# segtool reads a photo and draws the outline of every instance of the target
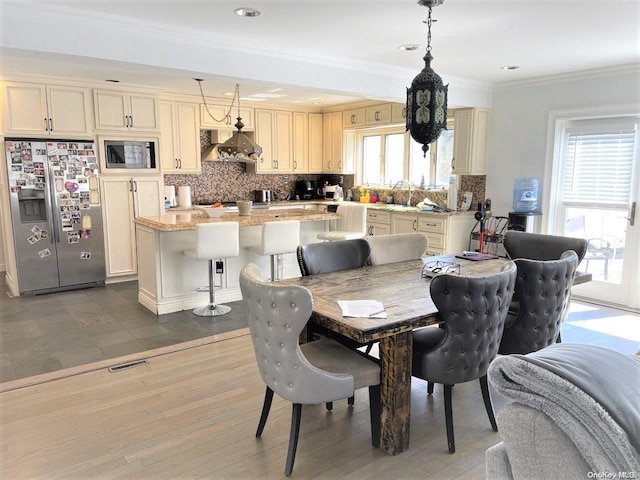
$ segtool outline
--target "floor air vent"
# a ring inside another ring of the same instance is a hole
[[[126,369],[142,365],[148,364],[149,363],[145,360],[136,360],[138,361],[134,361],[114,366],[108,368],[109,372],[113,373],[116,372]]]

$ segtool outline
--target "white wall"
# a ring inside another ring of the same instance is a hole
[[[486,193],[492,201],[492,210],[495,215],[505,215],[512,210],[513,181],[517,178],[534,177],[540,180],[542,195],[549,187],[543,185],[549,116],[552,111],[634,104],[640,103],[640,64],[614,69],[580,72],[569,75],[495,87],[493,94],[491,131]],[[539,226],[544,222],[537,222]]]
[[[2,235],[3,229],[3,219],[0,214],[0,272],[6,271],[6,264],[5,247],[3,239],[3,233]],[[0,275],[0,284],[4,284],[4,275]]]

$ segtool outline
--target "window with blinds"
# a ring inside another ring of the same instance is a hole
[[[637,133],[635,123],[627,121],[622,123],[615,121],[605,122],[601,120],[596,123],[592,121],[572,122],[566,128],[564,138],[564,172],[562,184],[562,202],[565,206],[572,205],[584,205],[608,207],[626,206],[630,200],[633,174],[639,174],[634,171],[634,153]]]

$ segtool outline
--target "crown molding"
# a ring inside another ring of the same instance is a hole
[[[493,86],[496,91],[517,88],[545,85],[570,81],[595,79],[605,77],[616,75],[635,74],[640,74],[640,62],[633,63],[575,71],[552,75],[542,76],[531,78],[497,83]]]

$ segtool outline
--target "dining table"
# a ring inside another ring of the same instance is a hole
[[[379,341],[379,355],[381,370],[381,448],[393,456],[408,449],[410,436],[411,371],[412,363],[412,333],[414,329],[440,323],[440,318],[429,292],[430,277],[422,277],[424,261],[413,260],[282,280],[284,284],[305,286],[313,294],[313,312],[310,320],[330,330],[361,344]],[[499,272],[508,260],[501,258],[479,261],[473,261],[457,258],[453,255],[443,255],[429,258],[425,262],[441,261],[460,265],[460,275],[486,275]],[[366,318],[344,317],[338,300],[360,300],[365,299],[382,302],[388,318]]]
[[[439,262],[443,265],[459,265],[459,274],[467,276],[482,276],[498,273],[509,260],[502,257],[493,258],[480,261],[457,257],[453,254],[449,254],[408,261],[378,265],[281,280],[282,284],[305,286],[313,294],[313,311],[310,321],[361,344],[379,341],[379,357],[381,369],[381,429],[380,447],[392,456],[409,449],[410,431],[411,382],[412,359],[412,333],[414,329],[440,323],[441,319],[431,298],[429,289],[431,277],[423,275],[423,265]],[[338,301],[373,300],[382,302],[387,318],[344,317]],[[577,276],[576,283],[581,283],[590,279],[590,274]]]

